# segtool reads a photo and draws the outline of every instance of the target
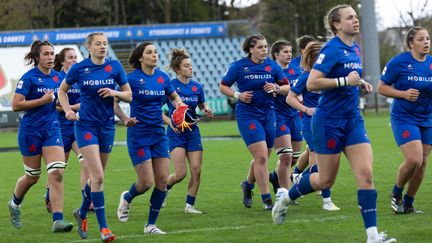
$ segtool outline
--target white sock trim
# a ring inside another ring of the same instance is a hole
[[[367,227],[366,231],[368,238],[373,237],[377,235],[378,235],[378,231],[376,226],[373,226],[368,228]]]

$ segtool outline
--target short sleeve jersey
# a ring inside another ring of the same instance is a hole
[[[106,59],[104,64],[98,65],[95,64],[88,58],[78,63],[73,65],[68,72],[65,79],[65,82],[70,85],[77,83],[80,90],[80,101],[79,122],[89,124],[97,124],[114,123],[114,113],[113,104],[114,98],[111,97],[103,98],[98,94],[98,89],[105,88],[116,89],[116,86],[121,86],[127,83],[126,75],[122,66],[117,60],[112,60]]]
[[[302,94],[303,98],[303,103],[305,106],[310,108],[314,108],[318,105],[318,101],[320,96],[321,91],[308,91],[306,87],[307,83],[307,80],[309,76],[310,72],[306,71],[303,71],[300,75],[296,84],[291,89],[291,91],[298,95]]]
[[[74,105],[80,103],[79,98],[80,100],[80,91],[79,87],[77,83],[74,83],[70,88],[67,93],[70,105]],[[71,127],[73,126],[74,122],[75,121],[68,120],[66,119],[65,114],[64,112],[58,112],[58,119],[62,128]],[[66,74],[62,69],[59,74],[60,80],[63,80],[66,76]]]
[[[401,98],[397,98],[394,100],[391,115],[407,121],[407,122],[415,120],[426,126],[432,126],[432,57],[428,54],[425,61],[421,62],[413,58],[410,52],[405,52],[391,59],[384,68],[382,73],[381,80],[388,85],[393,85],[395,89],[404,91],[411,88],[419,90],[420,94],[417,100],[413,102]]]
[[[361,77],[362,73],[362,66],[359,46],[355,43],[350,46],[343,43],[337,35],[325,44],[312,68],[323,73],[326,78],[331,78],[346,77],[351,71],[357,71]],[[331,117],[340,118],[360,116],[359,105],[359,93],[360,91],[358,86],[346,86],[323,91],[318,103],[316,114],[322,114]]]
[[[291,118],[299,115],[297,110],[293,108],[286,103],[286,96],[284,95],[280,95],[280,94],[276,96],[275,101],[275,109],[276,115],[282,115],[287,117],[291,117]],[[301,71],[297,66],[293,65],[290,64],[287,68],[283,69],[283,71],[287,79],[290,86],[291,87],[293,87],[297,82],[298,76],[300,75]],[[283,85],[286,83],[279,83],[279,85]]]
[[[41,98],[46,93],[51,91],[57,92],[59,84],[61,80],[57,71],[51,70],[49,75],[42,73],[36,66],[24,74],[20,79],[16,87],[15,93],[23,95],[26,100],[35,100]],[[56,101],[33,108],[30,110],[24,111],[22,118],[20,121],[20,126],[23,127],[32,128],[40,130],[44,130],[60,126],[57,118]]]
[[[222,84],[229,86],[231,86],[236,82],[239,92],[252,91],[253,93],[252,101],[249,103],[245,103],[239,100],[237,102],[237,116],[248,118],[253,117],[261,117],[270,110],[274,110],[274,99],[273,94],[266,93],[263,88],[266,83],[275,83],[279,80],[283,80],[283,82],[287,82],[286,78],[280,66],[275,62],[269,58],[266,58],[263,63],[256,64],[251,61],[250,58],[243,58],[231,64],[222,80]]]
[[[164,125],[162,117],[162,108],[167,96],[169,96],[175,91],[171,83],[170,79],[166,73],[156,68],[154,74],[148,75],[140,69],[136,69],[128,74],[127,77],[132,90],[132,95],[133,99],[130,105],[130,117],[136,117],[139,122],[135,126],[129,127],[129,131],[134,131],[139,132],[140,135],[154,133],[165,134]]]

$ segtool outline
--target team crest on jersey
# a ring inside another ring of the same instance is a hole
[[[317,59],[316,64],[321,64],[325,57],[325,54],[320,54],[318,58]]]
[[[58,76],[56,75],[52,78],[55,83],[57,83],[59,80]]]
[[[265,71],[270,72],[272,70],[270,65],[268,65],[265,67]]]
[[[193,85],[191,89],[193,92],[197,92],[198,90],[198,89],[195,85],[194,86]]]
[[[355,51],[357,56],[360,56],[360,52],[358,48],[359,47],[355,47]]]
[[[111,65],[107,65],[106,67],[105,65],[104,71],[108,73],[112,72],[112,66]]]
[[[160,76],[157,78],[157,82],[160,84],[163,84],[164,82],[164,80],[162,76]]]

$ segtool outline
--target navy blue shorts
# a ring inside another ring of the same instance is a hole
[[[312,118],[312,132],[315,151],[319,154],[336,154],[342,152],[343,149],[348,146],[363,143],[370,143],[364,124],[364,120],[361,116],[349,118],[332,118],[318,115],[316,112]]]
[[[238,128],[243,139],[246,145],[248,146],[251,144],[258,142],[265,141],[267,145],[267,148],[272,148],[274,144],[276,126],[275,121],[275,115],[274,111],[266,113],[266,116],[260,119],[254,118],[237,118],[237,122]]]
[[[391,123],[394,137],[396,142],[398,146],[400,146],[406,143],[416,140],[421,140],[422,144],[432,144],[432,127],[424,127],[417,124],[412,123],[408,123],[405,121],[400,121],[396,118],[391,117]]]
[[[198,128],[196,127],[191,131],[186,131],[183,133],[177,134],[172,131],[168,132],[167,131],[167,135],[169,140],[169,151],[172,152],[175,148],[179,147],[183,148],[188,152],[199,151],[203,151],[203,148],[201,140],[201,136]]]
[[[99,125],[99,126],[83,124],[79,122],[75,122],[75,137],[79,148],[85,147],[91,145],[99,145],[99,151],[105,153],[109,153],[112,151],[112,147],[114,142],[115,130],[114,124]]]
[[[72,145],[75,140],[74,127],[63,127],[62,129],[61,127],[61,132],[63,141],[64,149],[65,153],[69,153],[72,148]]]
[[[276,138],[289,134],[291,135],[291,140],[294,141],[302,141],[303,139],[301,127],[301,121],[299,116],[296,116],[292,118],[281,115],[277,115],[276,118]]]
[[[311,125],[311,117],[306,115],[303,115],[303,117],[301,121],[302,127],[302,134],[310,151],[313,152],[315,151],[313,140],[312,130]]]
[[[136,165],[152,158],[169,158],[168,143],[168,137],[164,134],[145,134],[141,136],[134,135],[128,133],[127,143],[129,155],[131,159],[133,166],[137,166]]]
[[[38,155],[42,153],[42,147],[53,146],[58,146],[62,147],[63,145],[62,137],[61,132],[59,127],[46,130],[38,130],[25,128],[20,126],[18,132],[18,143],[20,151],[23,156],[33,156]]]

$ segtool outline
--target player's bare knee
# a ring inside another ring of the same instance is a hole
[[[94,186],[98,188],[99,187],[103,186],[104,181],[104,177],[102,173],[101,175],[97,175],[92,177],[91,179],[92,187],[94,187]]]
[[[254,157],[254,163],[257,165],[266,165],[268,160],[268,158],[266,154],[265,153],[255,154]]]
[[[423,156],[419,156],[418,154],[409,154],[405,159],[405,165],[409,167],[410,168],[415,168],[420,167],[423,161]]]
[[[148,190],[153,186],[153,182],[152,181],[147,179],[142,179],[144,180],[139,180],[138,183],[136,183],[137,190],[141,192],[144,192]]]
[[[48,174],[49,175],[47,176],[56,182],[61,183],[63,180],[63,171],[57,170],[55,170]]]
[[[189,170],[191,171],[191,176],[196,177],[200,177],[201,171],[201,167],[199,166],[195,167],[193,167]]]

